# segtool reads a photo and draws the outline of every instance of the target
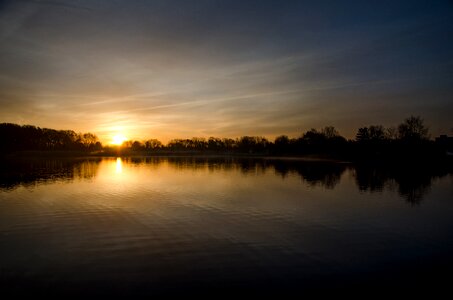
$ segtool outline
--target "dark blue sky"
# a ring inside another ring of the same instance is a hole
[[[0,2],[0,121],[94,132],[107,142],[113,134],[123,134],[129,138],[156,137],[165,140],[176,137],[262,135],[272,138],[281,134],[296,136],[313,127],[333,125],[345,136],[353,137],[358,127],[373,124],[396,125],[411,114],[423,116],[433,135],[453,132],[453,1],[134,1],[103,1],[23,0]]]

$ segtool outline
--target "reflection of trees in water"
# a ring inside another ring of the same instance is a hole
[[[410,167],[397,167],[377,168],[358,166],[355,169],[355,177],[357,185],[360,191],[369,192],[380,192],[386,189],[391,189],[396,188],[400,196],[413,205],[418,204],[422,201],[424,197],[431,189],[432,181],[448,174],[449,172],[447,168],[426,166]]]
[[[245,175],[253,175],[262,174],[268,171],[273,171],[280,176],[285,177],[289,174],[297,174],[305,182],[312,186],[320,185],[326,188],[332,189],[340,182],[340,178],[346,168],[345,164],[321,162],[313,162],[290,160],[266,159],[227,157],[142,157],[144,158],[137,157],[133,158],[127,158],[123,160],[126,163],[131,163],[135,165],[145,164],[157,166],[162,163],[167,163],[173,168],[179,170],[189,169],[194,170],[207,170],[211,172],[224,171],[238,171]]]
[[[90,179],[95,177],[97,173],[99,165],[100,160],[94,160],[96,161],[90,160],[88,160],[81,163],[78,163],[74,165],[73,170],[73,178],[77,178]]]
[[[144,165],[151,166],[156,169],[159,165],[167,163],[174,169],[181,170],[189,169],[194,170],[210,170],[208,171],[234,170],[238,168],[237,163],[233,158],[223,157],[180,157],[144,157],[124,158],[122,162],[129,163],[136,165]]]
[[[354,173],[356,181],[357,186],[361,192],[362,191],[379,192],[383,191],[384,187],[388,182],[387,180],[388,176],[385,175],[385,171],[379,172],[375,169],[369,168],[371,169],[365,169],[358,167],[354,169]]]
[[[188,168],[193,169],[215,171],[238,171],[245,175],[253,175],[262,174],[269,171],[273,171],[280,176],[285,177],[289,174],[297,174],[305,182],[313,186],[320,185],[326,188],[334,188],[340,181],[341,176],[347,167],[343,164],[300,161],[291,160],[234,158],[231,157],[225,158],[220,157],[216,158],[208,158],[192,157],[188,158],[175,157],[171,158],[161,158],[177,169],[184,169]],[[159,164],[159,161],[154,162]]]
[[[433,179],[452,173],[446,168],[427,167],[407,168],[385,167],[377,168],[362,166],[354,166],[337,163],[299,161],[295,160],[261,159],[224,157],[137,157],[133,158],[124,158],[123,163],[137,166],[144,165],[148,168],[158,169],[162,164],[167,164],[172,168],[178,170],[204,170],[210,172],[228,172],[235,171],[245,175],[257,175],[272,171],[283,178],[292,174],[299,176],[303,182],[311,186],[321,186],[328,189],[334,189],[339,182],[346,168],[350,168],[353,172],[358,189],[365,192],[381,192],[385,189],[397,191],[401,197],[413,204],[419,204],[430,190]],[[89,179],[96,176],[101,158],[97,159],[43,159],[11,161],[2,161],[0,169],[0,189],[11,189],[21,185],[26,186],[37,183],[70,180],[76,178]]]
[[[138,158],[124,159],[123,161],[127,163],[132,163],[138,165],[143,164],[157,166],[163,163],[168,163],[173,169],[182,170],[188,169],[193,170],[223,171],[229,171],[238,170],[245,174],[249,174],[265,170],[266,166],[256,160],[240,159],[228,157],[148,157],[146,158]]]
[[[13,189],[19,186],[30,186],[38,183],[42,183],[60,181],[69,181],[77,178],[88,179],[93,178],[96,176],[100,159],[23,159],[21,160],[10,160],[1,162],[0,175],[0,189]]]
[[[338,163],[316,162],[292,161],[274,161],[273,164],[276,173],[284,177],[291,173],[295,173],[299,175],[303,181],[312,186],[319,185],[332,190],[340,181],[341,176],[346,169],[346,165]]]
[[[414,204],[412,205],[418,204],[422,201],[425,195],[430,191],[431,187],[431,183],[428,185],[412,186],[408,188],[400,186],[399,193],[400,195],[406,199],[409,203]]]

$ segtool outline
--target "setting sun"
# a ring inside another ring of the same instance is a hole
[[[121,145],[123,142],[127,140],[127,138],[123,135],[114,135],[112,139],[111,144],[117,145]]]

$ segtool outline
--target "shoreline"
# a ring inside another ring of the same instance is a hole
[[[205,153],[195,152],[163,152],[149,153],[139,152],[117,153],[70,151],[21,151],[12,153],[0,155],[0,161],[17,160],[56,159],[83,159],[122,158],[181,158],[204,159],[252,159],[270,161],[292,162],[344,164],[380,167],[405,167],[442,168],[453,169],[453,160],[451,156],[439,157],[402,157],[397,155],[393,157],[372,157],[368,158],[358,157],[354,159],[338,158],[323,154],[291,155],[277,155],[250,153],[219,153],[209,152]]]
[[[349,164],[354,163],[351,161],[334,158],[321,155],[307,155],[301,156],[287,155],[289,156],[281,155],[258,154],[238,153],[186,153],[182,152],[176,153],[116,153],[89,153],[77,151],[21,151],[0,156],[0,159],[73,159],[96,158],[168,158],[221,158],[244,159],[278,160],[285,161],[318,162],[340,163]]]

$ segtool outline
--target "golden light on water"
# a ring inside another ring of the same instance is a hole
[[[120,157],[119,156],[116,160],[116,170],[115,168],[116,173],[122,173],[122,161]]]

